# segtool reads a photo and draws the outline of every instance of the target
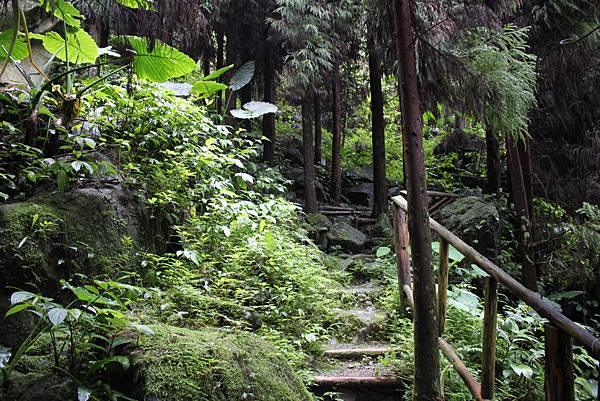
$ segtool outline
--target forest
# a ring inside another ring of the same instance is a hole
[[[600,2],[587,0],[0,0],[0,401],[543,401],[600,401]]]

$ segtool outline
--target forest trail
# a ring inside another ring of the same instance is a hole
[[[346,324],[340,326],[337,332],[325,346],[323,358],[317,361],[314,367],[315,373],[312,390],[318,395],[337,393],[335,397],[324,399],[351,401],[400,401],[402,392],[403,382],[390,368],[386,362],[386,358],[394,349],[388,334],[384,328],[388,315],[381,304],[381,298],[386,288],[377,278],[367,277],[350,269],[353,273],[352,282],[344,289],[342,294],[346,307],[336,311]],[[340,266],[350,266],[355,263],[361,264],[363,272],[375,271],[379,262],[375,255],[358,258],[351,256],[338,258]]]

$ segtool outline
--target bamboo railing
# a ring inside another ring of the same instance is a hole
[[[496,352],[496,330],[498,291],[498,284],[502,285],[514,295],[531,307],[541,316],[549,321],[545,327],[545,392],[547,401],[574,401],[574,384],[572,348],[574,339],[581,345],[596,359],[600,359],[600,340],[568,318],[546,301],[539,293],[531,291],[435,220],[430,218],[430,229],[440,237],[440,258],[438,282],[438,313],[439,333],[438,344],[442,352],[450,362],[477,401],[493,400],[495,376]],[[451,346],[443,337],[446,317],[448,278],[448,248],[450,244],[489,275],[485,280],[484,320],[483,324],[482,349],[481,384],[474,377]],[[414,308],[410,263],[408,251],[409,244],[408,223],[408,203],[402,195],[391,198],[394,208],[394,221],[395,245],[401,300],[403,305],[409,305]]]

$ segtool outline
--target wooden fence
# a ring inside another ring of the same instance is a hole
[[[545,326],[545,392],[547,401],[574,401],[573,346],[573,339],[583,346],[596,360],[600,359],[600,340],[561,313],[538,293],[528,289],[439,223],[430,218],[431,231],[440,236],[438,290],[438,312],[439,334],[438,343],[442,352],[452,364],[476,400],[480,401],[493,399],[495,376],[496,354],[496,330],[498,295],[498,284],[502,285],[516,297],[524,302],[549,321]],[[447,304],[448,276],[448,252],[450,244],[490,276],[485,278],[485,293],[482,344],[481,384],[471,373],[447,341],[443,338]],[[408,205],[404,197],[400,195],[392,198],[394,213],[395,250],[397,257],[398,276],[401,294],[401,302],[414,308],[411,273],[409,256]]]

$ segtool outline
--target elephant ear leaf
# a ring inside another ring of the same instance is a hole
[[[41,39],[44,47],[49,53],[54,54],[56,58],[63,61],[67,61],[67,52],[69,63],[75,64],[88,63],[94,63],[99,55],[99,49],[95,41],[87,32],[82,29],[72,30],[68,29],[66,33],[66,39],[58,33],[53,31],[43,35],[35,35],[35,39]]]
[[[25,59],[28,55],[28,51],[23,34],[18,34],[15,38],[14,30],[10,29],[0,33],[0,61],[4,61],[7,57],[7,53],[10,52],[10,57],[14,60],[19,61]],[[14,44],[12,43],[14,38]]]
[[[142,79],[154,82],[164,82],[170,79],[182,76],[191,72],[196,68],[196,64],[194,60],[185,54],[174,48],[160,41],[156,40],[152,49],[149,49],[149,42],[147,39],[135,36],[126,36],[127,41],[131,46],[134,52],[133,61],[133,71]]]
[[[229,87],[232,91],[236,91],[242,88],[248,84],[252,79],[254,74],[255,68],[255,61],[249,61],[242,65],[235,73],[230,80]]]
[[[248,103],[244,104],[243,109],[236,109],[229,111],[234,117],[242,119],[250,119],[259,117],[265,114],[272,113],[276,113],[278,109],[276,105],[266,102],[253,101]]]

